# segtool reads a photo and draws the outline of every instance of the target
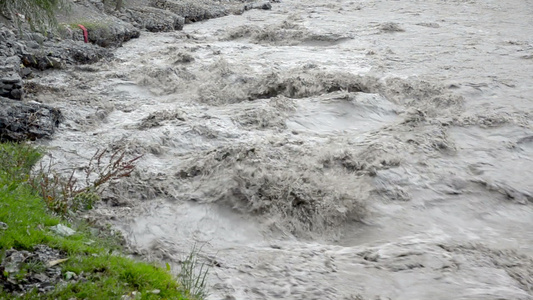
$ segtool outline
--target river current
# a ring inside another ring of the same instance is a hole
[[[60,170],[85,165],[97,149],[125,149],[130,157],[142,155],[132,176],[110,185],[102,204],[89,213],[92,219],[109,222],[123,233],[132,251],[147,259],[170,264],[175,271],[194,244],[200,247],[199,257],[209,265],[209,299],[533,299],[533,2],[528,0],[488,1],[431,0],[421,1],[364,0],[308,1],[284,0],[269,11],[258,10],[187,25],[181,32],[143,34],[117,50],[112,60],[45,73],[33,82],[53,89],[44,89],[35,97],[62,110],[66,119],[52,140],[41,142]]]

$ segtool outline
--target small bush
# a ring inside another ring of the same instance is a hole
[[[99,196],[106,182],[128,176],[135,170],[135,162],[143,156],[138,156],[129,160],[125,158],[125,152],[120,150],[113,152],[107,160],[103,159],[108,150],[98,150],[89,162],[88,166],[82,168],[84,173],[85,183],[79,183],[76,171],[74,168],[67,179],[52,169],[51,161],[46,168],[42,163],[40,169],[34,176],[30,182],[33,188],[38,191],[43,198],[49,209],[63,216],[77,211],[90,209],[100,198]]]

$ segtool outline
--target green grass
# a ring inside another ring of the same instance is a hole
[[[8,229],[0,229],[0,261],[5,250],[12,248],[32,251],[35,245],[44,244],[63,251],[69,259],[61,264],[63,274],[68,271],[78,274],[82,272],[89,281],[73,283],[44,295],[39,295],[33,292],[18,298],[0,289],[0,299],[67,299],[71,298],[84,299],[119,299],[124,295],[136,291],[141,293],[141,299],[188,299],[184,296],[191,293],[187,291],[183,292],[181,287],[167,270],[146,263],[135,261],[115,253],[121,250],[118,239],[111,237],[99,237],[91,235],[88,224],[71,224],[49,213],[43,200],[27,183],[31,166],[37,162],[41,156],[38,150],[25,145],[5,143],[0,145],[0,221],[8,225]],[[68,237],[61,237],[47,229],[60,223],[76,229],[77,233]],[[37,265],[27,267],[37,271],[44,267]],[[157,289],[159,294],[150,293]]]
[[[108,29],[108,28],[110,24],[107,22],[90,21],[84,20],[80,20],[80,21],[67,24],[72,28],[78,28],[78,25],[82,25],[88,29],[89,30],[95,30],[104,29]]]

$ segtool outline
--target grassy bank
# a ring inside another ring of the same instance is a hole
[[[5,259],[8,249],[26,250],[32,253],[37,245],[44,245],[60,250],[63,259],[56,265],[60,267],[63,280],[54,290],[46,294],[39,294],[35,291],[16,297],[23,299],[118,299],[128,294],[127,299],[187,299],[188,291],[184,291],[168,271],[152,265],[132,260],[120,255],[121,249],[117,239],[109,235],[93,236],[89,226],[81,224],[71,224],[51,214],[39,194],[28,184],[30,169],[39,159],[41,155],[36,149],[27,146],[14,144],[0,144],[0,223],[0,262]],[[11,273],[3,269],[0,275],[0,299],[11,299],[16,298],[2,287],[4,282],[16,280],[21,283],[34,272],[45,272],[49,265],[36,266],[23,262],[16,274]],[[50,229],[58,224],[62,224],[76,230],[75,234],[68,236],[61,236]],[[67,280],[69,273],[84,280]]]

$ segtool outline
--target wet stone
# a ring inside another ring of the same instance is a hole
[[[22,98],[23,94],[22,90],[20,89],[13,89],[12,91],[11,89],[10,95],[12,99],[15,99],[20,100]]]
[[[245,5],[244,9],[246,10],[257,9],[264,10],[268,10],[272,9],[272,6],[270,2],[263,2],[261,3],[254,3]]]
[[[22,79],[21,78],[18,74],[12,74],[11,76],[3,77],[1,81],[8,84],[11,83],[16,83],[21,82]]]
[[[21,71],[22,78],[23,76],[24,78],[29,76],[33,73],[32,72],[31,68],[23,68]]]
[[[50,137],[54,132],[62,118],[62,114],[58,109],[37,103],[26,103],[5,98],[0,97],[0,103],[4,109],[0,110],[0,141],[16,141],[33,140],[41,138]]]
[[[128,10],[124,17],[133,24],[137,27],[144,28],[149,31],[154,32],[181,30],[185,22],[185,18],[166,10],[160,9],[153,7],[141,7],[139,8],[133,8]]]

